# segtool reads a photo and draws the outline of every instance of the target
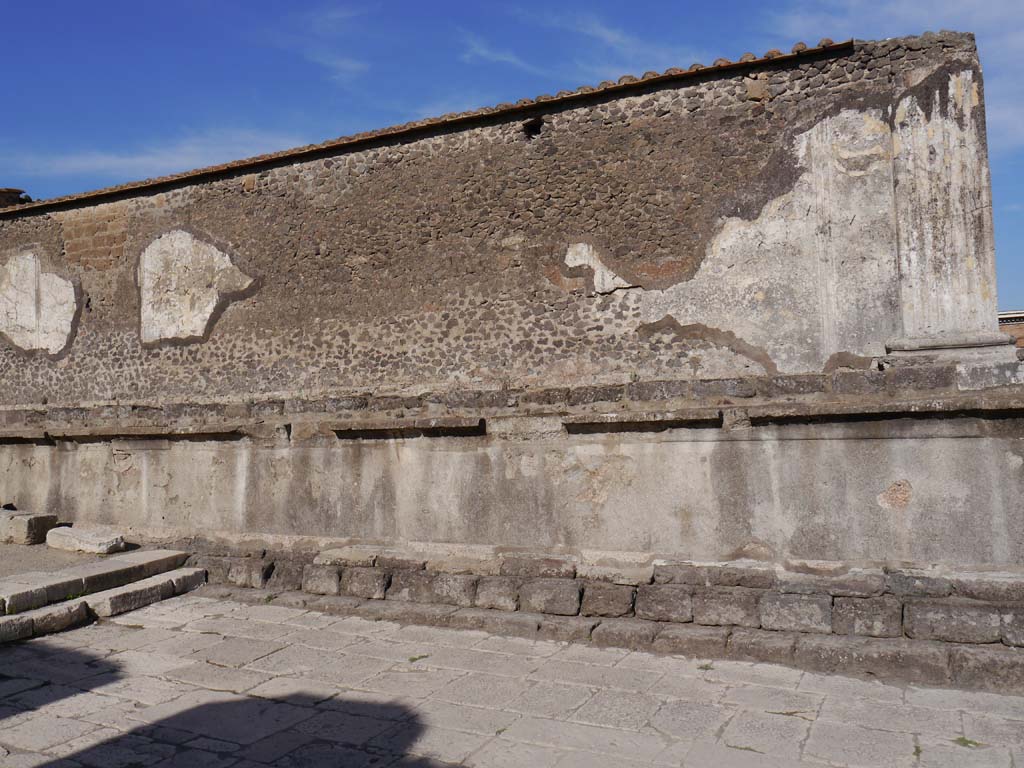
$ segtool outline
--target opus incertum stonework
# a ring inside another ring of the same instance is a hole
[[[972,35],[946,32],[877,42],[845,41],[656,73],[391,128],[182,174],[0,210],[0,499],[68,521],[117,525],[138,543],[175,542],[219,580],[350,599],[353,612],[435,606],[420,617],[474,624],[503,611],[521,632],[541,631],[633,647],[700,648],[833,669],[854,642],[867,670],[980,687],[1024,686],[1024,513],[1024,367],[998,325],[982,72]]]

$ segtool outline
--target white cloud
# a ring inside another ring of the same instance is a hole
[[[353,58],[334,54],[323,51],[309,50],[303,52],[303,56],[306,60],[324,67],[327,71],[330,79],[339,82],[347,82],[369,69],[368,63]]]
[[[186,137],[163,143],[154,143],[133,149],[117,150],[94,149],[65,153],[34,154],[22,152],[8,157],[0,157],[0,164],[26,176],[51,177],[88,175],[105,179],[139,179],[169,174],[232,161],[247,157],[297,146],[307,143],[298,136],[247,130],[213,132]]]
[[[1024,50],[1024,7],[1019,0],[937,0],[930,2],[915,0],[796,0],[770,13],[768,26],[782,36],[780,43],[800,39],[812,44],[825,35],[837,40],[851,37],[873,39],[918,34],[928,30],[952,29],[975,32],[984,69],[989,141],[993,151],[1002,152],[1024,148],[1024,132],[1019,128],[1024,122],[1024,83],[1018,76],[1020,50]]]
[[[532,65],[510,51],[495,49],[478,36],[466,31],[461,31],[462,37],[465,45],[465,49],[461,57],[463,61],[470,62],[476,60],[482,60],[501,64],[505,64],[532,74],[544,76],[549,74],[548,70]]]

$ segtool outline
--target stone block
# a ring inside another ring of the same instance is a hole
[[[869,675],[882,680],[896,680],[933,685],[945,685],[948,681],[949,646],[936,642],[901,639],[881,639],[831,635],[800,635],[794,650],[794,663],[800,668],[812,671],[850,675]]]
[[[330,595],[317,598],[305,606],[311,609],[334,615],[347,616],[356,614],[361,607],[365,604],[365,601],[359,598],[347,596],[339,596]]]
[[[505,555],[500,570],[500,575],[533,579],[540,578],[549,579],[553,578],[572,579],[576,574],[576,568],[575,561],[570,558],[564,557],[517,555]]]
[[[85,598],[91,612],[103,618],[117,615],[149,605],[175,595],[174,587],[171,577],[163,575],[152,577],[120,587],[90,595]]]
[[[376,567],[391,571],[396,570],[425,570],[427,562],[427,557],[418,554],[394,549],[386,549],[379,552],[376,559]]]
[[[631,586],[613,584],[601,582],[586,582],[584,586],[580,613],[585,616],[612,617],[624,617],[633,614],[634,597],[636,590]]]
[[[652,643],[652,650],[663,653],[676,654],[700,658],[721,658],[725,656],[727,640],[730,634],[730,628],[724,627],[689,625],[663,625]]]
[[[0,616],[0,643],[11,642],[31,637],[33,630],[33,622],[31,618],[24,615],[14,615],[12,616]]]
[[[812,595],[765,593],[760,600],[760,624],[765,629],[772,630],[829,634],[832,630],[832,600],[831,596]]]
[[[193,590],[206,583],[207,579],[207,574],[205,570],[196,568],[183,568],[166,574],[171,580],[175,595],[180,595]]]
[[[832,615],[832,631],[836,634],[878,637],[902,637],[902,617],[903,611],[902,602],[891,594],[878,597],[859,598],[855,597],[835,597]]]
[[[266,587],[274,591],[293,591],[302,589],[304,565],[302,562],[289,559],[275,558],[272,571]]]
[[[695,623],[705,625],[728,626],[732,625],[756,628],[760,626],[760,614],[758,604],[762,592],[744,588],[707,587],[696,589],[692,597],[693,611],[693,619]]]
[[[886,575],[880,570],[852,569],[846,573],[836,574],[819,574],[782,571],[778,574],[776,588],[782,593],[827,595],[847,597],[868,597],[880,595],[886,590]]]
[[[952,599],[946,600],[935,600],[916,599],[906,601],[904,607],[904,631],[907,636],[915,639],[934,640],[963,643],[984,643],[999,642],[1002,636],[1001,617],[999,611],[995,606]]]
[[[356,545],[325,550],[320,552],[314,559],[313,564],[318,565],[330,565],[346,567],[373,567],[376,563],[379,548]]]
[[[56,549],[97,554],[109,554],[124,550],[126,546],[123,535],[118,529],[107,526],[77,525],[71,527],[64,526],[52,528],[45,536],[47,546]]]
[[[273,563],[262,559],[240,557],[242,558],[231,558],[227,570],[227,583],[237,586],[262,589],[266,586],[273,569]]]
[[[990,602],[1011,603],[1024,603],[1024,574],[1018,573],[979,573],[951,575],[950,580],[954,594],[961,597]]]
[[[340,570],[339,566],[311,564],[304,567],[303,571],[302,590],[308,593],[322,595],[336,595],[340,593]]]
[[[653,569],[653,579],[655,584],[668,584],[703,585],[703,579],[698,572],[697,568],[691,563],[681,562],[655,562]]]
[[[888,569],[886,573],[886,589],[894,595],[908,597],[944,597],[950,595],[952,588],[952,583],[946,575],[931,570],[907,569]]]
[[[91,617],[85,600],[73,600],[27,612],[24,616],[32,620],[33,636],[40,636],[58,632],[88,623]]]
[[[593,630],[600,623],[600,619],[576,616],[564,616],[542,615],[538,635],[540,639],[564,642],[585,642],[590,640]]]
[[[681,623],[693,621],[693,612],[691,587],[685,585],[665,584],[656,584],[652,585],[643,585],[638,588],[635,607],[635,613],[638,618],[657,621],[681,622]]]
[[[963,646],[953,648],[950,652],[950,667],[953,683],[960,687],[1006,693],[1021,694],[1024,690],[1024,649],[995,646]]]
[[[659,623],[646,621],[639,619],[605,619],[592,631],[591,640],[593,644],[602,647],[609,647],[626,648],[634,650],[649,650],[661,627]]]
[[[520,586],[519,594],[521,610],[530,612],[560,615],[575,615],[579,613],[580,605],[580,584],[573,579],[544,578],[527,581]]]
[[[54,603],[70,599],[85,593],[84,579],[80,575],[68,574],[62,570],[51,573],[41,572],[34,572],[24,573],[4,579],[3,584],[21,584],[31,588],[43,588],[46,592],[46,603]],[[5,611],[0,606],[0,615]]]
[[[515,611],[518,606],[518,588],[516,580],[508,577],[496,576],[481,577],[478,583],[474,603],[477,608],[501,610],[506,611]]]
[[[448,618],[459,609],[454,606],[439,604],[425,604],[405,601],[377,600],[363,602],[355,611],[355,615],[371,620],[382,620],[413,624],[420,624],[430,626],[447,626]]]
[[[1017,606],[1012,608],[1005,608],[1001,610],[1002,626],[1002,639],[1005,644],[1017,647],[1024,647],[1024,607]]]
[[[0,600],[4,603],[5,614],[17,614],[46,605],[48,601],[47,590],[45,586],[31,586],[6,581],[0,583]]]
[[[731,659],[786,664],[792,664],[797,635],[785,632],[737,628],[731,632],[727,645],[727,654]]]
[[[7,543],[23,545],[37,545],[45,542],[48,532],[56,526],[58,521],[56,515],[8,510],[0,510],[0,543]]]
[[[344,568],[339,581],[339,594],[366,599],[381,600],[385,598],[391,580],[389,574],[380,568],[358,567]]]
[[[752,560],[741,560],[732,562],[710,563],[679,562],[675,563],[656,563],[654,567],[654,583],[687,584],[697,586],[745,587],[755,589],[769,589],[774,587],[776,576],[775,566]]]
[[[438,603],[468,607],[472,606],[478,577],[454,574],[439,574],[415,570],[400,570],[393,573],[390,586],[387,591],[387,599],[423,603]]]
[[[446,620],[445,626],[455,628],[480,630],[500,635],[527,638],[531,639],[536,637],[541,620],[540,615],[518,612],[512,613],[503,611],[474,608],[462,608],[449,615]]]

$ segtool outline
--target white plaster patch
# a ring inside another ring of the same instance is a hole
[[[624,280],[603,264],[593,246],[586,243],[577,243],[569,245],[563,262],[570,267],[589,267],[593,273],[594,292],[600,294],[605,294],[621,288],[629,288],[633,286]]]
[[[0,269],[0,332],[16,346],[26,351],[44,351],[49,354],[56,354],[66,347],[71,336],[74,317],[77,310],[77,299],[73,283],[52,273],[43,272],[38,258],[33,253],[22,253],[11,258]]]
[[[252,285],[253,279],[232,264],[229,256],[215,247],[182,230],[174,230],[155,239],[141,254],[138,270],[141,302],[141,335],[143,344],[173,339],[195,341],[203,338],[216,309],[226,295],[240,293]]]

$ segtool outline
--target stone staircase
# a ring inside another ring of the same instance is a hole
[[[56,632],[100,618],[117,615],[194,589],[206,581],[205,569],[183,567],[189,553],[172,550],[149,550],[132,552],[52,572],[32,572],[0,579],[0,644]]]

